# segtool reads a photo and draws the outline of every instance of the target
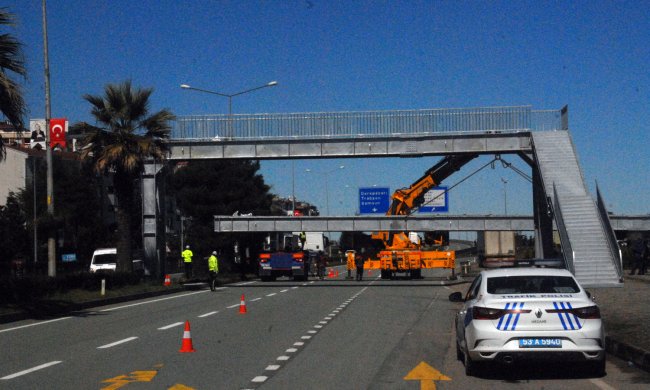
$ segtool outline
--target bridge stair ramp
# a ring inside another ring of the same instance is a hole
[[[622,286],[622,268],[620,262],[620,252],[606,212],[602,212],[588,193],[571,137],[568,130],[544,131],[532,133],[534,151],[537,165],[543,182],[546,196],[551,198],[556,225],[560,236],[563,254],[567,267],[584,287],[613,287]]]

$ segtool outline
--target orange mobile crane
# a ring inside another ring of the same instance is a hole
[[[445,243],[443,238],[434,241],[436,248],[424,248],[419,239],[411,240],[406,232],[383,232],[373,233],[372,238],[383,241],[384,249],[378,252],[377,259],[369,259],[364,262],[364,269],[380,269],[382,279],[389,279],[399,272],[407,273],[411,278],[420,278],[422,268],[442,268],[455,269],[455,251],[447,250],[437,250]],[[430,189],[440,183],[467,163],[479,156],[475,154],[448,155],[432,167],[419,179],[409,187],[396,190],[392,196],[391,206],[385,215],[399,215],[408,216],[423,203],[425,193]]]

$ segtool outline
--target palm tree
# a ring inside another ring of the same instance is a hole
[[[117,271],[132,272],[131,221],[135,204],[134,195],[134,182],[142,171],[146,160],[161,160],[165,158],[167,148],[163,140],[167,138],[171,129],[170,123],[175,117],[169,110],[163,109],[149,116],[149,98],[154,89],[134,89],[129,80],[120,84],[110,84],[105,87],[103,96],[84,95],[84,99],[92,105],[91,113],[96,119],[98,127],[83,122],[74,124],[70,130],[87,134],[82,142],[81,159],[90,163],[98,174],[113,173],[113,184],[117,202],[116,209],[117,231]]]
[[[20,86],[13,80],[9,76],[8,72],[17,74],[24,77],[27,76],[21,49],[21,44],[12,36],[8,34],[0,34],[0,110],[14,127],[16,131],[21,132],[23,128],[23,116],[26,111],[25,103]],[[14,25],[13,20],[13,15],[8,12],[4,8],[0,8],[0,25]],[[1,135],[0,138],[0,161],[4,158],[5,151]]]

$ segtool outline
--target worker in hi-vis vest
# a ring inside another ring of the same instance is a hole
[[[209,257],[208,262],[208,268],[210,281],[210,285],[211,291],[215,291],[215,283],[217,275],[219,271],[217,255],[217,251],[213,251],[211,256]]]
[[[185,249],[181,254],[182,257],[184,262],[185,272],[186,279],[190,279],[192,276],[192,261],[193,253],[190,249],[190,245],[187,245]]]

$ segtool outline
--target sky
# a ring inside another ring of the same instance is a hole
[[[532,105],[533,109],[558,110],[568,104],[570,130],[589,192],[595,197],[596,181],[609,209],[616,214],[650,214],[650,1],[344,1],[294,0],[282,1],[78,0],[48,0],[47,9],[52,117],[66,117],[70,122],[93,121],[84,94],[101,95],[106,84],[131,80],[136,87],[153,87],[152,110],[167,108],[178,116],[228,113],[228,98],[180,89],[179,84],[231,94],[275,81],[279,84],[233,98],[233,113],[292,113]],[[261,172],[273,193],[310,202],[331,215],[352,215],[358,211],[358,187],[406,188],[440,157],[262,161]],[[469,176],[494,156],[482,156],[442,183],[451,186],[464,180],[449,193],[449,214],[503,214],[532,215],[531,183],[498,163]],[[4,1],[6,9],[17,16],[17,26],[2,30],[14,34],[24,45],[28,76],[23,85],[31,119],[45,117],[42,17],[40,0]],[[517,156],[503,156],[509,162],[530,174],[530,168]]]

